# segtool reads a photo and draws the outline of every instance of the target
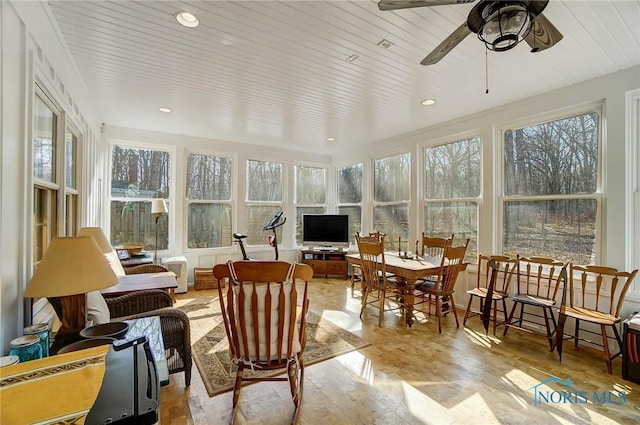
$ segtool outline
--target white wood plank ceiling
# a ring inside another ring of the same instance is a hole
[[[375,1],[52,1],[48,2],[85,83],[105,124],[326,153],[414,131],[434,124],[635,66],[640,64],[640,0],[593,1],[569,1],[551,0],[544,14],[565,37],[556,46],[533,55],[525,42],[504,53],[488,52],[490,94],[485,94],[485,47],[472,33],[436,65],[425,67],[418,63],[465,20],[474,4],[458,4],[380,12]],[[192,29],[179,26],[173,15],[182,9],[198,16],[201,25]],[[425,107],[419,102],[427,98],[437,98],[436,105]],[[394,44],[387,49],[377,45],[383,38]],[[174,110],[166,115],[157,109],[164,105]],[[327,143],[325,137],[335,137],[338,141]],[[346,59],[358,55],[352,63]]]

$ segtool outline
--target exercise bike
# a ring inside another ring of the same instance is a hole
[[[281,226],[285,224],[286,220],[285,216],[281,223],[280,221],[283,215],[283,211],[281,210],[276,213],[266,224],[263,228],[263,230],[271,230],[274,234],[269,236],[269,245],[274,247],[275,253],[275,260],[278,260],[279,256],[278,249],[277,236],[276,229]],[[233,234],[234,243],[238,243],[243,256],[243,260],[250,260],[250,258],[247,254],[245,248],[243,240],[247,238],[247,234],[237,233]]]

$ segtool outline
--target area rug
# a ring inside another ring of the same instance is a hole
[[[192,355],[210,397],[230,390],[234,387],[235,376],[228,353],[228,343],[221,316],[217,307],[218,299],[197,299],[186,305],[177,307],[184,311],[190,316],[192,340]],[[368,342],[309,311],[306,330],[307,342],[303,357],[306,366],[367,346]],[[260,371],[255,374],[275,375],[279,372],[266,372]]]

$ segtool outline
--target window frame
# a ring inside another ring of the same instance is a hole
[[[189,247],[189,206],[193,204],[222,205],[228,204],[230,208],[231,218],[231,235],[235,232],[234,226],[236,225],[237,206],[238,168],[238,160],[236,154],[197,150],[189,150],[185,152],[185,166],[184,183],[183,187],[184,191],[184,207],[183,211],[184,217],[184,239],[183,243],[185,252],[209,252],[207,250],[227,250],[233,248],[234,242],[232,236],[229,245],[214,247],[205,247],[201,248],[195,247]],[[228,159],[231,161],[230,190],[230,198],[226,200],[190,199],[188,195],[188,189],[189,179],[187,174],[190,155],[197,155]]]
[[[107,194],[107,228],[109,232],[107,237],[111,243],[111,228],[112,224],[111,209],[111,205],[113,201],[124,202],[152,202],[154,198],[126,197],[112,197],[112,184],[113,148],[116,146],[129,149],[148,150],[167,152],[169,156],[168,161],[168,181],[167,186],[168,194],[167,198],[163,198],[167,206],[168,212],[164,217],[167,221],[167,249],[157,249],[158,257],[160,257],[171,251],[175,242],[174,220],[175,202],[176,166],[176,147],[168,145],[144,143],[118,139],[110,139],[108,142],[108,165],[106,170],[107,176],[106,184]],[[155,219],[152,225],[155,228]]]
[[[419,223],[421,227],[420,232],[424,232],[428,235],[425,210],[428,204],[438,204],[473,203],[476,207],[476,225],[475,232],[476,236],[475,247],[475,252],[468,249],[464,259],[474,264],[480,251],[481,244],[483,237],[481,233],[481,217],[484,192],[484,166],[485,162],[483,154],[483,140],[479,131],[472,131],[466,133],[458,134],[439,139],[420,145],[419,170],[419,196],[420,200]],[[470,197],[431,199],[427,197],[426,181],[427,177],[426,172],[427,164],[426,160],[427,150],[443,146],[462,142],[477,139],[479,160],[479,191],[477,197]],[[461,243],[463,242],[460,236],[456,234],[454,239]],[[421,239],[421,233],[417,237]]]
[[[410,250],[413,245],[410,240],[412,234],[411,221],[412,196],[413,190],[412,185],[413,179],[412,162],[414,153],[410,151],[390,153],[388,155],[377,157],[371,159],[371,173],[370,178],[371,186],[371,208],[372,214],[371,218],[372,230],[387,233],[387,229],[378,228],[375,221],[376,213],[376,208],[380,207],[397,206],[405,206],[407,210],[407,233],[406,246],[402,246],[403,250]],[[376,162],[381,161],[388,160],[403,156],[407,154],[409,167],[408,174],[408,185],[409,183],[408,199],[389,201],[377,201],[375,196],[376,192]],[[391,250],[395,250],[399,248],[396,242],[397,235],[387,234],[385,240],[387,242],[386,249]],[[401,238],[401,244],[406,243]]]
[[[295,220],[293,235],[293,243],[295,247],[303,247],[302,232],[302,215],[298,215],[299,209],[322,209],[322,212],[315,212],[312,214],[326,214],[329,212],[328,199],[329,195],[328,184],[329,172],[328,167],[322,166],[303,164],[294,164],[293,167],[294,185],[293,192],[293,205]],[[301,203],[298,199],[298,171],[302,168],[311,168],[325,171],[323,172],[324,197],[324,203],[319,204],[311,203]],[[300,242],[297,238],[298,231],[300,231]]]
[[[243,218],[248,236],[244,243],[246,247],[269,247],[268,238],[266,237],[260,239],[265,241],[262,243],[253,243],[253,239],[259,238],[251,233],[251,229],[249,229],[249,209],[252,207],[259,207],[278,208],[283,211],[285,210],[285,204],[287,200],[287,169],[285,161],[270,158],[262,159],[256,159],[249,157],[245,160],[244,169],[245,176],[244,187],[244,201],[245,205]],[[281,169],[281,182],[282,188],[281,199],[278,201],[265,201],[249,200],[249,193],[248,186],[250,183],[249,172],[250,174],[249,162],[258,162],[279,164]],[[276,229],[278,240],[280,241],[284,240],[282,233],[283,225]]]
[[[335,166],[335,180],[336,202],[336,212],[341,215],[340,208],[360,208],[360,228],[357,232],[362,233],[363,221],[363,208],[365,184],[364,164],[363,160],[358,162],[344,165]],[[340,173],[342,169],[351,168],[356,166],[360,166],[362,175],[361,174],[360,203],[342,203],[340,200]],[[350,245],[356,245],[355,236],[355,232],[350,232],[349,240]]]
[[[494,171],[494,179],[495,183],[494,192],[494,222],[495,246],[497,252],[504,252],[504,209],[507,202],[528,202],[535,201],[593,199],[596,203],[596,212],[594,238],[595,242],[595,254],[592,260],[593,264],[604,264],[605,248],[603,241],[605,236],[604,219],[606,206],[604,189],[605,185],[603,169],[605,160],[605,119],[605,106],[603,101],[589,103],[533,116],[526,117],[496,126],[494,157],[495,164]],[[505,135],[508,131],[541,125],[590,113],[597,113],[599,118],[597,133],[598,139],[597,144],[596,185],[595,192],[588,194],[551,195],[505,195],[506,182],[504,176],[504,163]],[[539,256],[546,256],[543,252]]]

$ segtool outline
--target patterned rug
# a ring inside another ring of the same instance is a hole
[[[203,297],[189,301],[186,305],[177,306],[182,310],[186,312],[190,317],[193,359],[201,375],[209,396],[213,396],[217,394],[231,390],[234,386],[235,374],[231,367],[231,363],[228,353],[228,344],[217,298]],[[307,342],[303,357],[306,366],[367,346],[368,342],[309,311],[306,330]],[[255,372],[255,373],[274,375],[278,372]]]

